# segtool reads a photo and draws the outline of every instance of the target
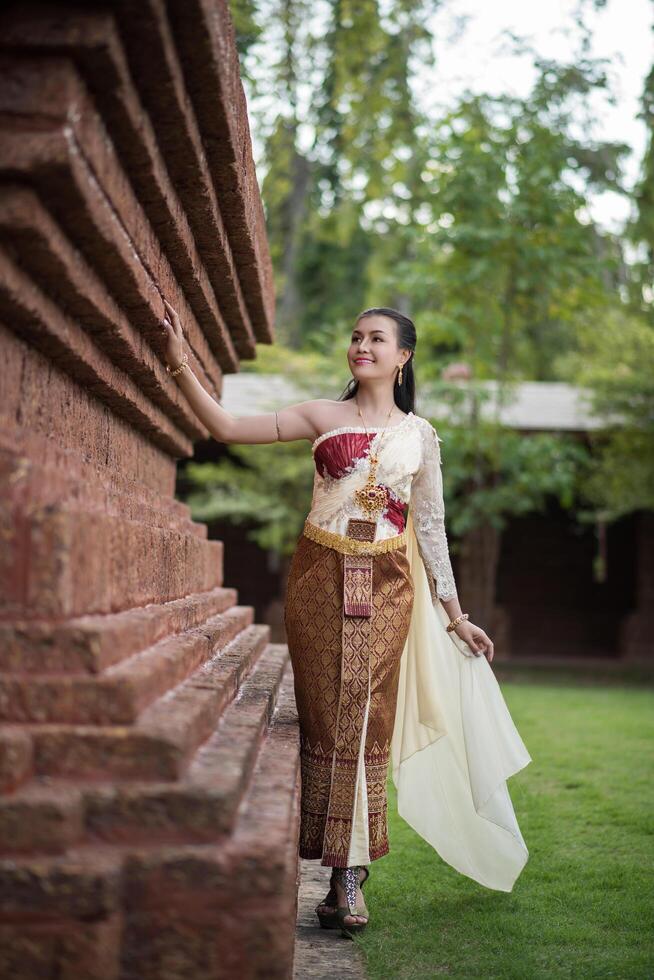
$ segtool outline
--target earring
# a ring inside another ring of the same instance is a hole
[[[399,368],[398,381],[398,385],[401,386],[402,382],[402,365],[400,365]]]

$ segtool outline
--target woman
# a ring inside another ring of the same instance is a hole
[[[411,319],[388,307],[368,309],[357,317],[347,354],[352,380],[341,400],[317,399],[253,417],[234,418],[207,394],[187,366],[179,317],[166,302],[167,359],[192,408],[216,440],[227,443],[266,443],[309,438],[315,464],[313,500],[291,563],[287,585],[285,620],[299,718],[302,780],[300,856],[333,867],[329,892],[316,910],[321,924],[351,937],[365,928],[369,917],[361,889],[370,874],[366,865],[388,853],[386,779],[390,760],[400,814],[451,866],[490,888],[509,891],[529,856],[506,787],[506,779],[531,760],[510,716],[490,665],[495,651],[490,637],[461,610],[451,566],[445,529],[439,438],[430,422],[414,414],[413,358],[417,339]]]

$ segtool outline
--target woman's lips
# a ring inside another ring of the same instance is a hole
[[[355,363],[373,363],[371,359],[365,358],[357,358],[356,360],[355,358]]]

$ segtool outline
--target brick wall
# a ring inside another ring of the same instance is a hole
[[[192,455],[194,443],[207,436],[162,363],[162,295],[178,310],[185,326],[191,365],[205,389],[220,398],[223,377],[255,354],[255,342],[273,341],[274,298],[262,207],[257,187],[233,30],[227,4],[218,0],[120,1],[109,4],[5,4],[0,15],[0,534],[0,975],[15,979],[51,976],[73,980],[290,976],[296,903],[299,772],[296,718],[288,653],[223,578],[223,549],[174,497],[176,460]]]

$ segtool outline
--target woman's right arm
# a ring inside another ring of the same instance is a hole
[[[326,399],[317,399],[286,407],[277,412],[277,424],[274,412],[250,416],[237,417],[230,414],[204,389],[187,364],[174,379],[184,393],[193,411],[215,440],[224,443],[260,444],[301,439],[314,440],[321,430],[321,416],[330,402]],[[183,351],[183,331],[177,314],[168,302],[164,299],[169,318],[163,322],[168,334],[167,360],[173,369],[181,363]]]

